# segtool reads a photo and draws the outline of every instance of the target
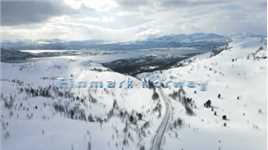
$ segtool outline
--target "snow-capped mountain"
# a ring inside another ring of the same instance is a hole
[[[74,49],[78,50],[83,49],[90,49],[123,50],[135,50],[139,49],[160,48],[164,48],[171,47],[169,48],[188,47],[200,49],[212,49],[218,46],[223,45],[228,41],[228,38],[220,35],[209,33],[196,33],[194,34],[190,34],[188,35],[184,34],[164,36],[157,37],[153,38],[149,38],[141,41],[119,42],[108,42],[97,40],[75,41],[63,41],[55,39],[56,40],[52,40],[44,41],[46,40],[39,41],[33,42],[35,41],[13,41],[15,42],[5,41],[1,43],[3,49],[62,49],[67,49],[71,50]]]

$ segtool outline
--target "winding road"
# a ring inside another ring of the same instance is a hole
[[[169,100],[170,99],[166,96],[161,88],[158,89],[160,97],[164,102],[165,104],[165,114],[161,123],[159,126],[155,135],[153,138],[152,147],[151,145],[151,150],[160,150],[162,141],[167,128],[171,118],[171,108]]]

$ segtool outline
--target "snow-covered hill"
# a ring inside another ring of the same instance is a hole
[[[173,120],[167,133],[163,149],[187,149],[191,150],[200,149],[204,149],[208,150],[216,149],[237,150],[235,149],[252,150],[266,150],[266,135],[267,97],[266,93],[267,89],[266,85],[267,69],[266,71],[267,55],[266,40],[257,36],[258,37],[236,35],[232,37],[233,42],[230,45],[230,49],[226,50],[215,56],[205,54],[192,58],[188,60],[188,65],[167,70],[141,74],[140,78],[158,79],[163,81],[183,82],[183,90],[175,88],[170,84],[170,88],[165,88],[165,93],[169,93],[173,109]],[[190,99],[186,105],[180,95],[184,95]],[[189,106],[193,112],[191,117],[187,112]],[[182,124],[180,128],[175,128],[178,121]],[[199,83],[206,85],[200,88]]]
[[[134,149],[141,147],[149,148],[150,145],[145,144],[150,142],[152,136],[156,129],[154,125],[162,119],[158,112],[158,108],[161,103],[159,100],[152,101],[152,91],[148,89],[144,89],[134,84],[133,89],[128,89],[124,86],[121,88],[80,88],[76,87],[72,88],[60,88],[59,80],[73,80],[78,82],[97,81],[117,81],[117,83],[131,79],[135,82],[137,79],[110,71],[110,70],[92,62],[83,60],[82,61],[62,58],[51,60],[51,59],[34,62],[22,63],[0,63],[3,71],[1,78],[1,108],[2,112],[1,116],[2,128],[1,141],[5,150],[38,149],[62,150],[71,149],[122,149],[120,148]]]
[[[158,79],[164,82],[169,81],[183,84],[181,89],[173,86],[161,88],[170,103],[169,108],[166,107],[163,96],[156,94],[157,90],[142,87],[139,80],[133,77],[117,73],[85,58],[81,59],[72,59],[72,57],[64,57],[46,58],[34,61],[21,63],[1,63],[1,109],[1,149],[6,150],[91,150],[107,150],[120,149],[143,150],[152,148],[153,139],[162,120],[168,121],[161,146],[162,149],[175,150],[179,149],[192,150],[200,149],[211,150],[219,149],[224,150],[265,150],[266,142],[266,115],[267,111],[266,104],[266,74],[267,50],[265,40],[256,36],[233,36],[229,49],[223,51],[215,56],[211,53],[196,56],[179,63],[170,69],[136,75],[141,79]],[[62,87],[59,83],[70,81],[82,83],[89,81],[113,81],[117,83],[126,82],[130,79],[134,82],[133,88],[122,87],[110,88],[106,87],[102,88]],[[164,112],[170,112],[171,119],[165,119]],[[166,110],[171,108],[171,112]]]

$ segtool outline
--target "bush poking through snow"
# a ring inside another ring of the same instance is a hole
[[[152,97],[153,100],[157,100],[159,97],[158,93],[154,90]]]
[[[181,118],[177,118],[179,119],[176,119],[173,123],[174,128],[178,128],[177,127],[181,128],[183,125],[183,120]]]
[[[204,107],[209,108],[211,107],[211,100],[207,100],[204,104]]]
[[[162,106],[160,102],[159,101],[153,109],[153,112],[158,112],[158,118],[162,117],[161,116],[161,112]]]
[[[228,120],[226,115],[223,115],[222,118],[224,120]]]
[[[217,97],[219,98],[217,99],[221,99],[221,94],[219,93]]]

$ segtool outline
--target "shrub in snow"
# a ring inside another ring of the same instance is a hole
[[[209,100],[204,103],[204,107],[209,108],[211,107],[211,100]]]
[[[183,123],[183,120],[181,118],[177,118],[179,119],[176,119],[173,123],[174,128],[181,127],[182,127]]]
[[[152,97],[153,100],[155,100],[159,98],[159,96],[157,92],[155,91],[154,90]]]
[[[223,115],[222,118],[223,120],[227,120],[227,116],[225,115]]]
[[[193,106],[193,102],[192,98],[184,97],[182,98],[182,102],[181,102],[184,106],[186,113],[186,114],[190,115],[194,115]]]
[[[220,99],[221,98],[221,94],[219,93],[217,97]]]

